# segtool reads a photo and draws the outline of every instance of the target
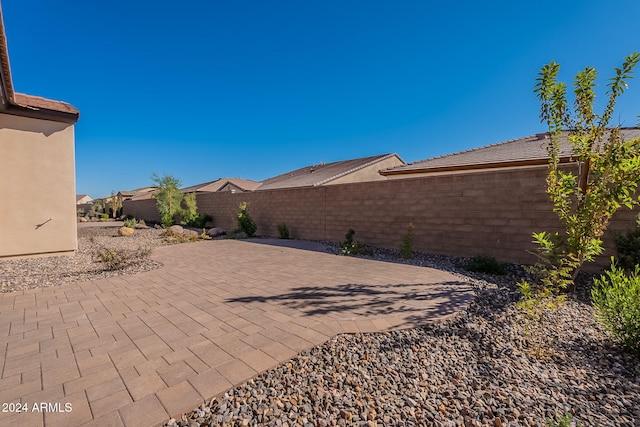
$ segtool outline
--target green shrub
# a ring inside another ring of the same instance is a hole
[[[124,220],[124,226],[130,228],[134,228],[137,226],[138,222],[135,218],[128,218]]]
[[[257,230],[256,224],[248,212],[248,202],[242,202],[239,207],[239,211],[237,217],[238,231],[246,233],[249,237],[253,237]]]
[[[614,337],[616,341],[628,351],[640,356],[640,266],[636,265],[633,271],[627,275],[622,268],[617,267],[612,258],[612,266],[599,278],[594,279],[594,287],[592,291],[593,304],[596,310],[596,317],[600,322]]]
[[[109,220],[109,215],[107,213],[103,213],[102,215],[101,213],[100,219],[101,217],[101,221],[106,222]]]
[[[583,427],[583,425],[576,422],[571,414],[567,414],[557,419],[551,419],[547,418],[545,421],[548,427]]]
[[[94,252],[94,260],[103,264],[105,270],[110,271],[120,270],[125,268],[130,265],[133,265],[148,257],[150,253],[150,249],[139,248],[136,250],[116,249],[101,247]]]
[[[363,244],[357,241],[353,241],[353,237],[356,231],[350,228],[345,235],[345,240],[341,244],[341,251],[342,255],[348,256],[359,255],[366,255],[371,254],[371,250]]]
[[[197,212],[196,192],[184,194],[181,205],[181,207],[178,212],[184,224],[189,225],[193,223],[200,216]]]
[[[614,234],[614,239],[618,255],[618,261],[620,266],[628,270],[634,269],[636,265],[640,265],[640,214],[636,220],[636,228],[623,234],[618,232]]]
[[[162,225],[167,228],[174,224],[174,220],[175,216],[180,214],[182,209],[181,206],[184,195],[180,192],[179,187],[182,185],[180,180],[170,175],[165,175],[161,177],[154,173],[152,179],[158,188],[157,191],[153,196],[156,200],[156,206],[161,217]]]
[[[490,274],[497,275],[501,275],[505,274],[505,265],[499,262],[493,257],[489,256],[477,255],[469,260],[466,267],[468,271]]]
[[[186,225],[190,227],[201,228],[205,228],[207,223],[213,221],[213,217],[207,214],[198,214],[190,221],[185,224]]]
[[[407,232],[403,238],[402,245],[400,251],[401,256],[405,259],[413,259],[413,223],[410,222],[408,226]]]
[[[278,229],[279,237],[282,239],[289,239],[290,237],[289,230],[286,224],[285,223],[281,223],[278,225]]]

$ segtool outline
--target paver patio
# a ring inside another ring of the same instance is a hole
[[[265,370],[342,332],[371,332],[414,326],[449,316],[470,300],[471,288],[446,271],[339,256],[291,248],[225,240],[168,246],[155,249],[152,257],[165,265],[159,270],[133,275],[0,295],[0,345],[4,354],[0,379],[0,426],[157,426]],[[10,403],[26,404],[27,412],[12,413]]]

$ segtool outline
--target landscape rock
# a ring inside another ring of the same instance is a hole
[[[78,220],[80,222],[88,222],[87,218],[85,217],[79,217]]]
[[[168,228],[168,232],[169,232],[173,234],[180,235],[184,233],[184,229],[182,226],[178,225],[174,225]]]
[[[136,229],[149,229],[150,227],[146,225],[145,221],[140,219],[136,225]]]
[[[217,237],[222,236],[226,234],[226,231],[221,228],[220,228],[215,227],[210,229],[205,233],[209,236],[213,238],[213,237]]]
[[[128,227],[124,227],[119,228],[118,233],[121,236],[130,236],[134,234],[135,230],[135,229]]]

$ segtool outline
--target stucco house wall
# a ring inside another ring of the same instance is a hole
[[[0,114],[0,198],[0,237],[0,257],[19,256],[53,253],[73,253],[77,247],[74,156],[74,132],[73,125],[23,117]]]

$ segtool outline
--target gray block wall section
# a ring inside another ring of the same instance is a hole
[[[249,212],[257,223],[259,236],[278,236],[277,224],[286,223],[293,238],[316,240],[342,241],[347,230],[352,227],[356,232],[355,239],[365,244],[398,249],[407,230],[409,222],[413,223],[414,249],[422,252],[458,256],[491,255],[502,261],[531,264],[536,258],[528,252],[534,249],[531,234],[535,231],[560,231],[557,218],[547,197],[545,184],[547,168],[541,167],[428,176],[383,181],[304,188],[238,193],[202,193],[197,196],[198,211],[213,216],[216,226],[232,231],[236,226],[236,216],[240,202],[249,201]],[[613,230],[627,230],[634,227],[637,212],[623,208],[615,216],[604,238],[607,251],[598,261],[599,266],[607,266],[613,251]],[[154,200],[124,201],[124,213],[141,219],[160,221]]]

